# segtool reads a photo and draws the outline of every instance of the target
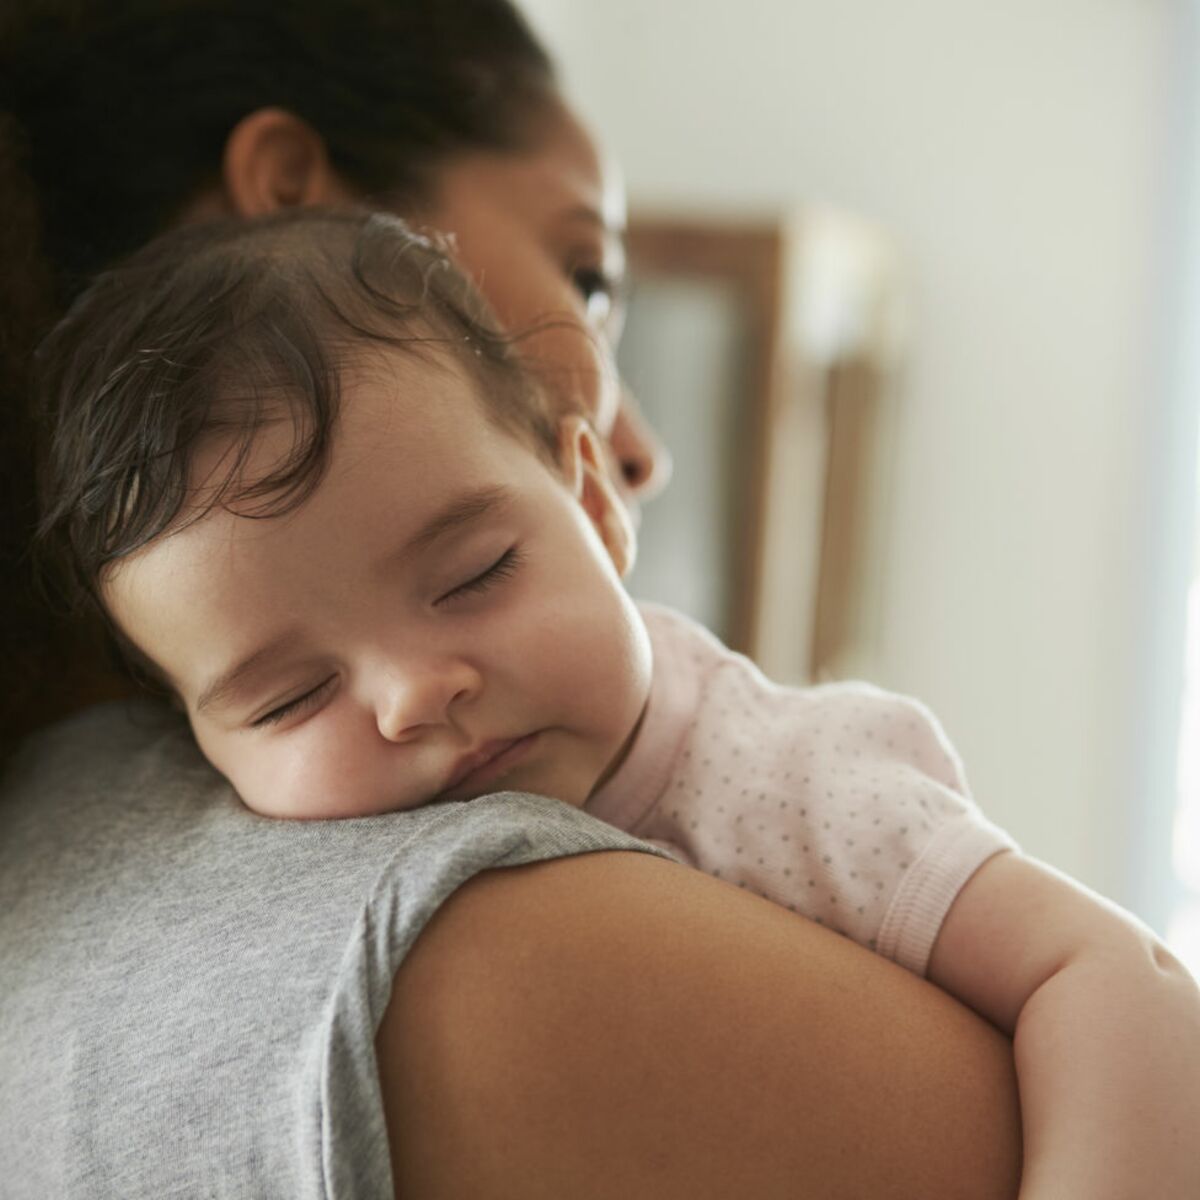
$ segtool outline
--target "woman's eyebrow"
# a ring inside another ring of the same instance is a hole
[[[589,204],[579,204],[568,210],[564,215],[564,219],[582,222],[595,226],[604,231],[608,230],[608,226],[599,210]]]
[[[568,215],[563,227],[582,231],[586,229],[588,236],[596,236],[600,238],[605,258],[615,260],[612,265],[624,272],[626,255],[625,230],[624,225],[615,225],[606,221],[595,209],[581,208]]]
[[[611,220],[598,208],[588,203],[582,203],[574,206],[564,214],[564,220],[587,224],[595,227],[601,232],[609,236],[620,238],[625,232],[624,222]]]
[[[405,557],[422,552],[447,535],[473,523],[509,505],[512,500],[511,490],[501,485],[496,485],[467,492],[455,498],[436,512],[404,545],[402,552]]]

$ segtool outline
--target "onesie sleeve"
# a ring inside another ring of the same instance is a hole
[[[988,858],[1016,844],[984,815],[971,797],[962,764],[934,714],[918,701],[859,683],[814,689],[807,698],[793,693],[798,712],[820,712],[818,723],[804,725],[804,748],[794,745],[807,765],[799,778],[805,799],[795,814],[802,823],[801,849],[807,847],[805,877],[800,882],[812,916],[923,977],[940,926],[963,885]]]
[[[879,889],[891,894],[873,946],[880,954],[923,976],[940,927],[960,890],[983,863],[1001,851],[1018,849],[1012,838],[986,818],[970,795],[962,764],[933,713],[912,698],[881,693],[863,695],[858,712],[865,716],[864,735],[876,719],[889,731],[883,741],[888,752],[876,769],[894,784],[880,798],[872,826],[884,832],[889,843],[878,857],[890,861],[898,872],[894,888]]]
[[[858,682],[799,689],[770,684],[746,659],[731,655],[707,677],[672,780],[652,814],[631,831],[673,848],[677,858],[801,913],[923,976],[939,929],[961,887],[986,860],[1016,843],[985,817],[971,797],[961,763],[933,714],[917,701]]]

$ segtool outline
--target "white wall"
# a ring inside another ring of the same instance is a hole
[[[1178,65],[1173,58],[1180,8],[1167,0],[762,0],[527,0],[525,7],[561,58],[569,90],[623,163],[633,204],[761,212],[821,199],[877,219],[892,231],[909,260],[915,295],[915,339],[907,375],[884,581],[884,624],[875,681],[919,695],[936,710],[962,752],[979,800],[1027,849],[1123,902],[1148,908],[1129,859],[1131,800],[1165,813],[1169,796],[1138,797],[1147,695],[1140,624],[1161,600],[1144,587],[1161,498],[1149,494],[1168,383],[1162,368],[1171,217],[1176,181],[1169,168]]]

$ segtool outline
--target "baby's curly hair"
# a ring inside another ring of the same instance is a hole
[[[338,416],[341,370],[373,346],[455,364],[473,379],[483,409],[497,425],[523,438],[549,463],[556,457],[556,422],[544,392],[518,362],[511,339],[499,333],[477,292],[439,247],[390,215],[306,210],[250,221],[230,220],[189,227],[164,235],[94,282],[44,341],[36,356],[40,518],[34,550],[40,577],[52,601],[100,612],[127,658],[130,648],[107,618],[99,587],[109,565],[220,506],[255,520],[281,515],[299,506],[314,491],[327,465]],[[245,470],[257,432],[283,415],[296,431],[291,450],[273,471],[251,476]],[[230,441],[216,478],[205,477],[202,501],[198,502],[192,464],[201,441],[216,432]]]

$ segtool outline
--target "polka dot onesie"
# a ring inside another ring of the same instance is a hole
[[[986,859],[1016,843],[989,822],[969,796],[961,765],[933,715],[917,702],[859,682],[795,689],[771,683],[749,659],[731,652],[699,625],[663,607],[641,605],[654,650],[654,679],[642,725],[626,761],[585,806],[589,813],[668,850],[678,860],[804,914],[923,976],[941,923],[959,890]]]

